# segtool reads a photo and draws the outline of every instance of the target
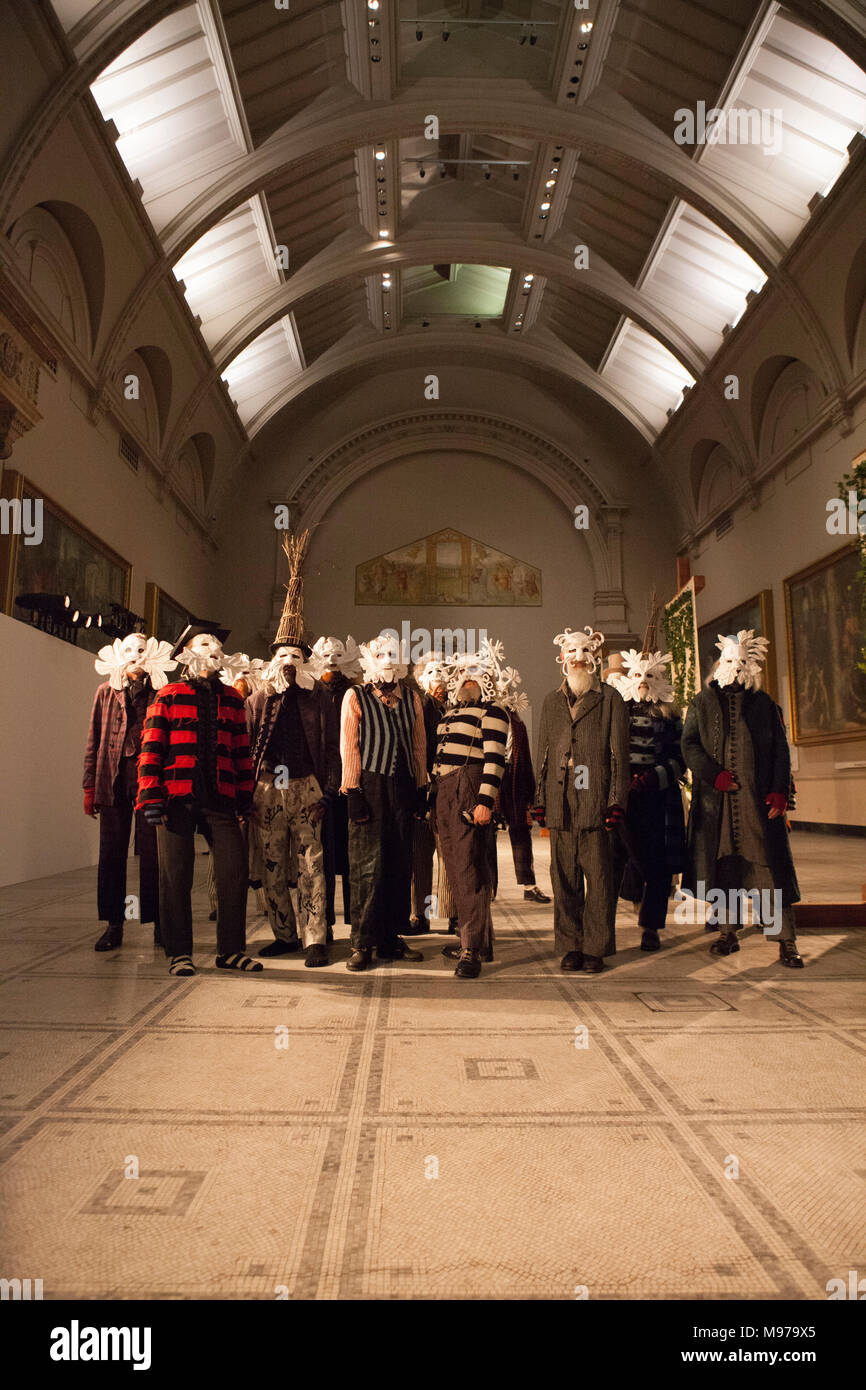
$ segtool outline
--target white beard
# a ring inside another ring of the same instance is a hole
[[[593,674],[585,669],[566,672],[566,682],[573,695],[578,696],[583,695],[594,686],[595,682]]]

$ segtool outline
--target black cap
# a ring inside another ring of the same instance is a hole
[[[205,620],[194,620],[189,623],[178,639],[171,656],[175,659],[195,636],[205,634],[214,635],[224,645],[230,634],[230,629],[223,628],[217,623]]]

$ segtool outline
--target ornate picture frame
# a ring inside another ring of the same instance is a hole
[[[677,702],[684,711],[701,687],[701,673],[698,656],[698,632],[696,616],[696,577],[692,576],[685,585],[664,607],[662,628],[664,637],[664,649],[672,653],[671,678]]]
[[[192,619],[192,615],[186,607],[175,600],[157,584],[147,581],[145,588],[145,610],[146,634],[175,644],[183,630]]]
[[[719,654],[716,644],[719,635],[735,634],[742,629],[754,630],[756,636],[763,636],[769,639],[770,645],[764,670],[763,688],[778,703],[779,697],[774,620],[773,589],[764,589],[718,617],[701,624],[698,630],[698,652],[702,682],[706,683],[709,678],[709,672]]]
[[[857,666],[864,643],[862,596],[862,581],[858,573],[859,557],[857,543],[849,543],[784,580],[788,667],[793,743],[807,745],[832,743],[866,738],[866,675]]]

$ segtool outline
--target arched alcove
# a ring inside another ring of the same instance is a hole
[[[790,361],[778,374],[768,392],[761,420],[758,438],[758,453],[761,461],[773,458],[803,435],[820,408],[825,396],[820,383],[812,370],[800,360]]]
[[[93,335],[87,289],[74,247],[57,219],[43,207],[34,207],[17,219],[10,230],[9,241],[21,264],[24,274],[50,315],[82,353],[89,357],[92,351]]]

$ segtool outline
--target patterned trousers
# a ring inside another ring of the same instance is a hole
[[[285,787],[275,786],[274,774],[263,770],[255,787],[254,806],[259,818],[258,832],[262,857],[262,879],[269,922],[276,938],[287,941],[296,939],[299,925],[304,945],[325,944],[327,937],[327,910],[321,827],[321,822],[311,818],[311,812],[323,798],[316,776],[290,779]],[[297,857],[298,926],[290,894],[290,857],[293,847]]]

